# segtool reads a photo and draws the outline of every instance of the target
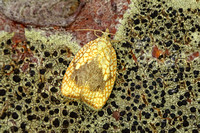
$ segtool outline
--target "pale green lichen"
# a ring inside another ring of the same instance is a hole
[[[35,43],[38,39],[39,40],[43,43],[47,45],[46,47],[61,47],[59,46],[63,47],[65,46],[69,48],[74,54],[77,53],[80,48],[81,48],[73,37],[70,33],[62,33],[64,34],[60,33],[56,32],[57,33],[50,33],[49,32],[50,36],[47,36],[47,32],[46,31],[37,29],[37,30],[32,29],[30,30],[26,29],[25,32],[25,37],[29,40],[35,41]]]
[[[182,9],[187,10],[189,8],[194,9],[199,8],[199,4],[198,0],[171,0],[168,2],[165,3],[170,7],[170,6],[177,9],[180,8],[184,8]]]
[[[13,34],[15,33],[4,32],[6,31],[0,31],[0,42],[5,41],[3,40],[7,40],[15,35]]]
[[[35,47],[35,50],[31,50],[33,57],[37,58],[38,62],[25,61],[25,63],[34,64],[34,67],[29,66],[24,73],[21,69],[24,64],[20,64],[19,61],[12,61],[11,55],[3,55],[3,50],[8,49],[14,54],[10,45],[1,46],[0,53],[2,53],[1,60],[6,66],[13,62],[15,70],[19,69],[21,73],[14,72],[8,75],[6,68],[1,69],[0,77],[2,77],[0,84],[0,89],[6,89],[6,95],[1,97],[3,102],[0,103],[0,107],[4,107],[9,100],[9,107],[5,112],[10,115],[1,120],[2,130],[11,131],[13,126],[19,127],[19,132],[27,131],[32,132],[46,131],[63,132],[114,132],[150,132],[175,132],[190,132],[194,132],[199,130],[200,119],[198,107],[200,103],[199,92],[199,81],[200,73],[195,77],[194,73],[200,68],[200,61],[198,57],[191,61],[187,61],[187,57],[196,51],[199,51],[199,32],[197,28],[194,32],[190,31],[192,25],[189,20],[194,20],[194,24],[199,25],[199,16],[191,12],[183,10],[183,14],[192,17],[186,21],[183,21],[186,30],[185,34],[181,33],[178,39],[186,35],[192,40],[187,46],[182,38],[180,42],[176,42],[176,34],[171,32],[177,29],[180,31],[179,25],[172,25],[170,29],[161,30],[159,31],[168,37],[166,38],[159,34],[154,35],[155,29],[162,27],[167,23],[171,21],[169,15],[172,12],[167,13],[170,4],[175,11],[184,6],[176,4],[172,1],[168,1],[165,5],[160,1],[151,1],[146,6],[151,9],[149,13],[145,11],[146,15],[140,14],[143,2],[134,0],[131,4],[129,9],[124,16],[115,39],[120,41],[114,47],[118,57],[118,72],[115,85],[106,105],[98,112],[92,110],[80,102],[64,102],[65,97],[60,93],[60,88],[64,72],[72,58],[67,51],[62,54],[61,50],[68,48],[75,53],[81,48],[74,42],[71,43],[72,35],[63,33],[55,33],[47,38],[46,30],[25,30],[27,40],[31,43],[26,45],[28,48]],[[147,27],[140,22],[141,30],[135,30],[136,25],[133,20],[148,16],[156,10],[160,13],[160,9],[166,12],[167,17],[163,16],[163,22],[156,18],[150,18],[150,22],[146,22]],[[167,48],[171,52],[169,56],[158,58],[152,57],[153,45],[157,45],[159,49],[163,51]],[[21,83],[13,81],[13,76],[21,76]],[[10,37],[5,36],[1,39],[5,44]],[[16,111],[19,115],[18,119],[11,118]],[[196,107],[196,112],[190,112],[190,107]],[[22,106],[22,110],[18,111],[15,107],[18,105]],[[132,59],[132,52],[137,58],[137,62]],[[45,68],[48,63],[52,63],[52,68]],[[181,68],[184,69],[183,76],[183,81],[181,78]],[[167,41],[172,41],[171,46],[166,46]],[[177,22],[179,17],[171,16]],[[31,87],[26,86],[27,82],[31,82]],[[45,73],[41,74],[41,69],[46,69]],[[184,124],[183,116],[188,118]],[[49,52],[49,56],[45,57],[45,52]],[[31,103],[27,104],[27,99],[31,99]],[[171,112],[165,116],[168,108]],[[36,115],[36,119],[31,119],[32,115]],[[150,29],[151,23],[156,26]],[[151,115],[147,119],[146,112]],[[145,96],[148,104],[143,101]],[[21,128],[25,123],[26,125],[25,129]],[[33,70],[36,74],[31,76]],[[170,106],[175,105],[175,110]],[[157,9],[157,7],[160,3],[161,7]],[[23,88],[21,93],[19,86]],[[21,96],[23,96],[21,100],[17,100]],[[178,75],[180,79],[176,82]],[[30,108],[32,112],[26,111]],[[143,31],[140,37],[137,36]],[[58,53],[54,57],[54,52]],[[182,1],[182,5],[186,0]],[[130,41],[134,38],[133,42]],[[173,114],[176,116],[174,119]],[[182,103],[187,105],[181,105]]]

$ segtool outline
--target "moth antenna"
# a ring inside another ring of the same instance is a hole
[[[97,36],[99,38],[101,36],[97,35],[96,31],[94,31],[95,36]]]
[[[108,27],[105,32],[100,30],[90,29],[75,29],[75,31],[92,31],[104,33],[108,33],[111,35],[116,35],[112,33],[109,33],[109,31]]]
[[[95,31],[102,32],[104,31],[92,29],[75,29],[75,31]]]

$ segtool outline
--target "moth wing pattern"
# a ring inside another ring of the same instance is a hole
[[[64,96],[75,99],[79,99],[80,97],[81,89],[77,86],[79,85],[76,85],[75,81],[74,81],[70,78],[72,74],[73,70],[74,71],[77,64],[77,63],[81,64],[79,63],[81,58],[85,58],[83,57],[85,52],[89,49],[92,44],[92,41],[91,43],[89,42],[80,49],[71,62],[66,71],[64,77],[62,81],[61,91]],[[83,64],[87,62],[87,60],[83,60],[85,61],[80,63]]]
[[[61,91],[63,95],[69,98],[78,99],[80,99],[86,104],[93,109],[98,110],[102,108],[105,104],[111,93],[116,77],[116,72],[117,64],[116,55],[115,51],[110,42],[108,39],[107,35],[103,34],[103,36],[91,41],[82,47],[73,59],[67,69],[63,79],[62,84]]]
[[[105,87],[103,88],[101,88],[97,91],[92,91],[86,87],[84,88],[83,89],[81,94],[82,96],[82,101],[83,101],[89,106],[92,108],[97,110],[102,108],[104,106],[110,95],[116,78],[116,72],[117,64],[116,55],[115,51],[113,47],[112,47],[108,49],[110,49],[110,55],[104,55],[110,57],[109,66],[106,68],[109,69],[109,75],[108,79],[107,79],[102,82],[105,82]],[[104,71],[103,75],[105,75],[105,72],[107,71]],[[100,68],[105,69],[105,67],[102,67]],[[100,66],[103,65],[102,63]]]

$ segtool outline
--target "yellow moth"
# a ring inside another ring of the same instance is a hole
[[[62,82],[61,91],[63,95],[69,98],[76,99],[78,99],[82,101],[86,104],[93,109],[98,110],[102,108],[104,106],[110,95],[116,78],[116,74],[117,64],[116,55],[115,51],[110,42],[110,38],[107,36],[110,34],[108,29],[106,29],[102,36],[94,40],[89,42],[81,48],[77,54],[75,56],[67,69]]]

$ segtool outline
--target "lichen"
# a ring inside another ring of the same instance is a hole
[[[116,38],[120,42],[112,43],[117,53],[117,69],[118,73],[115,85],[109,99],[104,107],[98,111],[93,111],[80,101],[70,101],[61,94],[60,89],[61,84],[64,73],[74,55],[79,48],[77,44],[71,41],[72,35],[55,34],[49,37],[45,37],[47,34],[39,30],[33,31],[26,30],[26,41],[16,44],[11,40],[11,36],[5,34],[0,40],[1,67],[0,72],[0,130],[4,132],[90,132],[121,132],[125,133],[132,132],[171,132],[198,132],[200,128],[200,110],[198,107],[200,104],[200,76],[199,72],[200,64],[199,55],[200,47],[200,40],[199,9],[195,7],[197,3],[191,3],[189,7],[185,4],[186,0],[180,2],[180,4],[176,4],[172,1],[132,1],[130,8],[125,15],[121,26]]]

